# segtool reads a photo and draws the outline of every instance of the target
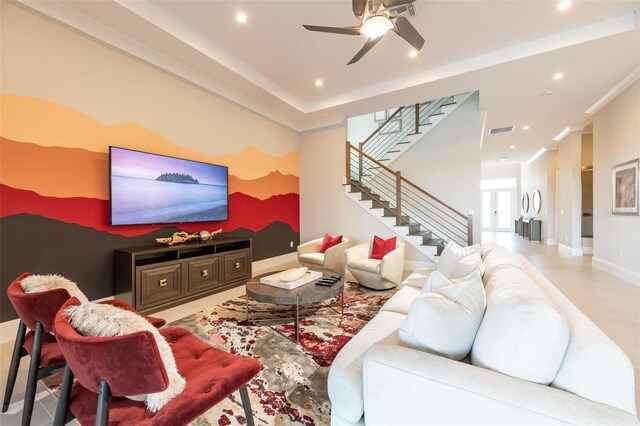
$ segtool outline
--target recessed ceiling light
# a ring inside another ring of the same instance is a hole
[[[529,125],[525,125],[521,128],[524,130],[529,130],[530,128],[530,126]]]
[[[556,73],[553,77],[554,80],[560,80],[562,79],[564,75],[561,73]]]
[[[506,155],[505,157],[503,157],[502,156],[501,161],[506,161],[507,159]]]
[[[246,13],[242,12],[237,12],[236,17],[236,21],[240,23],[246,23],[247,21],[247,17]]]
[[[316,80],[315,81],[315,86],[318,87],[322,87],[324,83],[323,84],[323,80],[319,79],[318,79]]]
[[[417,56],[418,52],[417,50],[411,50],[409,53],[409,57],[413,58]]]
[[[511,145],[510,148],[511,150],[512,148],[512,150],[516,148],[516,146],[515,145]]]
[[[551,96],[554,92],[552,90],[548,90],[542,94],[545,96]]]
[[[562,0],[558,5],[558,10],[562,11],[566,10],[570,8],[572,4],[572,1],[570,0]]]

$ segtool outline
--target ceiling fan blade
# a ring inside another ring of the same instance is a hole
[[[415,2],[415,0],[382,0],[382,2],[385,8],[393,8]]]
[[[358,17],[362,22],[363,16],[364,18],[365,9],[367,5],[367,0],[352,0],[352,6],[353,12],[357,18]]]
[[[303,25],[304,28],[311,31],[323,32],[340,34],[353,35],[360,35],[360,27],[331,27],[321,26],[307,25]]]
[[[372,38],[368,39],[368,40],[358,53],[355,55],[347,65],[350,65],[358,61],[372,48],[382,39],[382,36],[374,39]]]
[[[406,17],[400,17],[395,19],[395,26],[394,31],[400,36],[404,39],[410,44],[417,50],[421,49],[425,42],[423,38],[408,20]]]

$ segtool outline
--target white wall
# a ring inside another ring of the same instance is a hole
[[[386,239],[395,236],[391,230],[348,198],[344,193],[343,180],[345,176],[345,148],[347,133],[345,126],[308,132],[301,134],[300,143],[300,196],[301,242],[321,237],[326,233],[334,235],[341,234],[359,243],[369,241],[376,235]],[[426,257],[412,246],[407,245],[405,259],[412,261],[429,261]]]
[[[479,242],[481,233],[480,226],[481,199],[480,192],[481,171],[480,166],[480,156],[482,129],[482,118],[479,109],[479,94],[476,92],[407,151],[392,163],[391,167],[395,170],[400,170],[405,177],[465,215],[473,213],[474,241]]]
[[[531,207],[532,195],[536,189],[540,190],[541,196],[541,206],[540,213],[534,214],[530,206],[529,213],[521,213],[527,217],[533,217],[542,221],[542,242],[549,244],[557,244],[556,223],[556,173],[558,169],[558,151],[548,151],[531,163],[523,163],[521,167],[521,194],[528,193]]]
[[[593,116],[594,167],[594,266],[601,267],[626,279],[640,284],[640,217],[612,215],[612,190],[611,173],[614,165],[640,158],[640,81],[637,81]]]
[[[582,194],[581,169],[582,157],[581,153],[582,143],[582,131],[575,131],[566,136],[559,144],[559,203],[558,236],[560,245],[571,249],[571,253],[575,255],[582,255],[582,250],[581,230]]]
[[[373,133],[382,122],[374,122],[374,113],[371,113],[355,117],[348,118],[347,133],[347,140],[351,142],[353,145],[358,146],[359,143],[364,141],[367,137]]]

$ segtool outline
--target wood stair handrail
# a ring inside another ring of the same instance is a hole
[[[360,144],[363,148],[365,144],[371,140],[374,136],[378,134],[382,128],[392,120],[400,111],[404,109],[404,106],[401,106],[389,117],[373,132]]]
[[[403,176],[401,176],[400,179],[428,197],[434,200],[466,220],[468,219],[468,216],[460,212],[426,191],[414,183],[410,181]],[[395,175],[397,174],[397,172],[388,167],[376,160],[348,142],[347,143],[347,149],[353,150],[357,152],[364,157],[371,161],[385,170]]]

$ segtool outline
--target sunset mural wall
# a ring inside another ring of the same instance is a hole
[[[298,152],[290,152],[280,156],[266,154],[249,145],[236,153],[217,156],[209,156],[171,143],[160,135],[135,124],[104,125],[70,108],[37,98],[3,94],[0,100],[2,109],[0,143],[0,220],[2,252],[0,268],[4,290],[14,277],[25,271],[36,273],[59,273],[74,279],[91,299],[112,295],[113,249],[154,244],[156,237],[169,235],[178,230],[192,232],[222,228],[225,236],[239,236],[253,238],[253,261],[290,253],[299,242]],[[229,166],[229,217],[228,221],[157,226],[150,225],[109,226],[108,148],[112,143],[126,148]],[[12,312],[3,298],[2,320],[10,319]]]

